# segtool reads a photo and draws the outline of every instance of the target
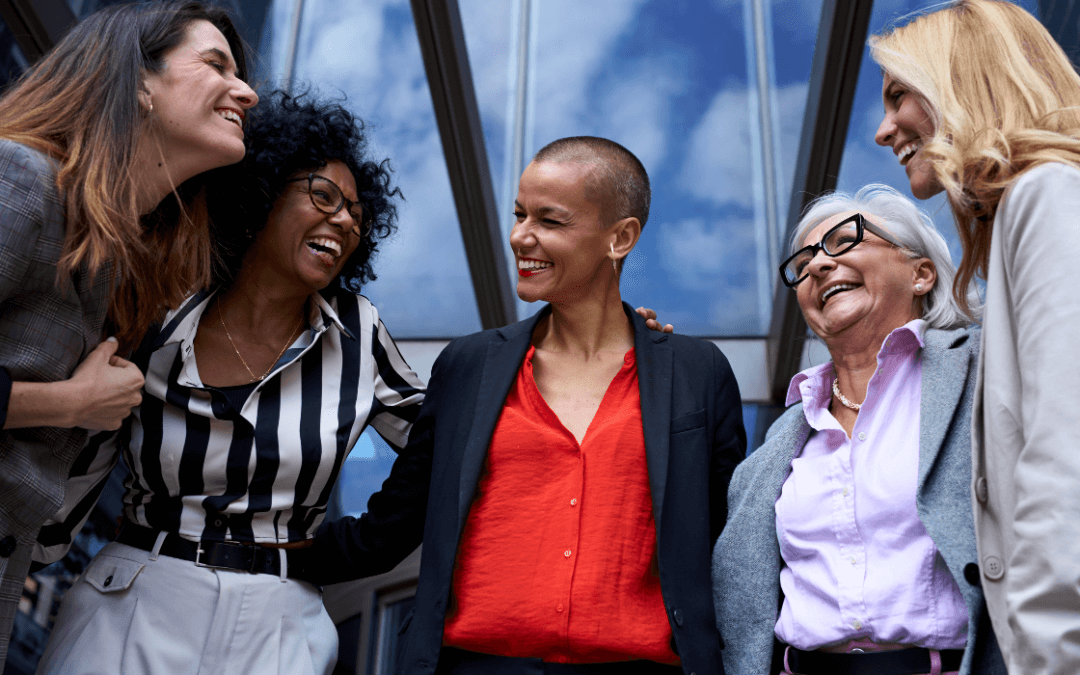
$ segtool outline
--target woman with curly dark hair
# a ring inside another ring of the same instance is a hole
[[[423,386],[402,358],[370,302],[355,291],[373,276],[372,257],[379,241],[394,230],[395,210],[388,165],[367,160],[363,124],[339,104],[276,92],[251,116],[245,160],[212,176],[209,203],[221,254],[214,288],[193,295],[144,341],[134,358],[146,374],[143,402],[116,441],[130,469],[121,535],[98,554],[65,599],[38,673],[235,673],[332,672],[337,635],[315,587],[303,581],[306,549],[325,512],[330,493],[346,455],[369,423],[394,447],[403,447],[423,397]],[[117,455],[110,444],[88,446],[73,482],[96,484],[106,477]],[[75,527],[83,517],[79,506],[62,515]]]

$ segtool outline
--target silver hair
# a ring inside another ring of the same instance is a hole
[[[852,211],[875,216],[883,221],[886,230],[900,242],[911,258],[928,258],[936,268],[937,278],[932,290],[922,298],[923,318],[931,328],[950,329],[972,324],[972,320],[960,308],[953,297],[952,290],[956,272],[947,244],[926,213],[898,191],[884,184],[871,184],[862,188],[853,195],[839,191],[826,194],[813,201],[806,209],[793,234],[789,247],[791,253],[802,247],[805,236],[822,221],[841,213]],[[982,302],[972,282],[967,290],[968,303],[977,317],[981,314]]]

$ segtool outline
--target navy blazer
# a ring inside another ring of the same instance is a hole
[[[1005,666],[993,633],[979,581],[971,498],[971,415],[979,342],[978,328],[963,328],[951,330],[926,329],[922,354],[919,469],[916,493],[917,513],[964,598],[968,611],[968,641],[959,674],[963,675],[1005,675]],[[714,590],[719,628],[725,632],[730,646],[725,654],[730,669],[740,675],[766,675],[777,672],[781,651],[774,635],[782,594],[779,578],[782,561],[775,524],[775,503],[790,472],[792,459],[801,451],[812,431],[803,412],[802,402],[794,404],[770,428],[764,444],[739,467],[730,486],[731,512],[729,521],[715,548],[713,559]]]
[[[420,506],[426,507],[421,568],[413,618],[409,624],[401,672],[413,674],[432,674],[438,662],[457,549],[496,423],[531,342],[534,327],[551,311],[547,306],[534,317],[510,326],[453,340],[435,362],[424,405],[412,429],[408,446],[400,455],[382,490],[371,498],[368,512],[358,520],[344,519],[326,527],[310,550],[324,572],[318,576],[327,582],[388,570],[417,545]],[[711,597],[710,554],[726,520],[728,483],[737,463],[746,455],[739,389],[726,358],[714,344],[685,336],[658,333],[647,328],[643,319],[624,303],[624,308],[633,323],[647,465],[657,533],[658,561],[662,593],[675,643],[686,673],[722,673],[721,646]],[[430,492],[417,490],[421,482],[427,488],[430,474]]]

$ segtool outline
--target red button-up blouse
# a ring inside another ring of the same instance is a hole
[[[588,663],[643,659],[678,665],[661,594],[654,523],[643,436],[635,355],[632,348],[624,357],[624,365],[612,381],[580,445],[542,398],[533,376],[534,348],[530,348],[501,413],[459,546],[454,573],[451,605],[445,623],[444,644],[462,649],[505,656],[534,657],[561,663]]]

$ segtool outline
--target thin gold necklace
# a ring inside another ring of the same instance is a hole
[[[303,314],[297,325],[292,331],[284,346],[266,371],[261,377],[256,376],[239,351],[224,321],[222,312],[220,308],[220,300],[217,301],[217,308],[220,322],[234,351],[251,377],[250,382],[261,381],[267,377],[286,350],[292,343],[295,335],[301,327],[303,323]]]

